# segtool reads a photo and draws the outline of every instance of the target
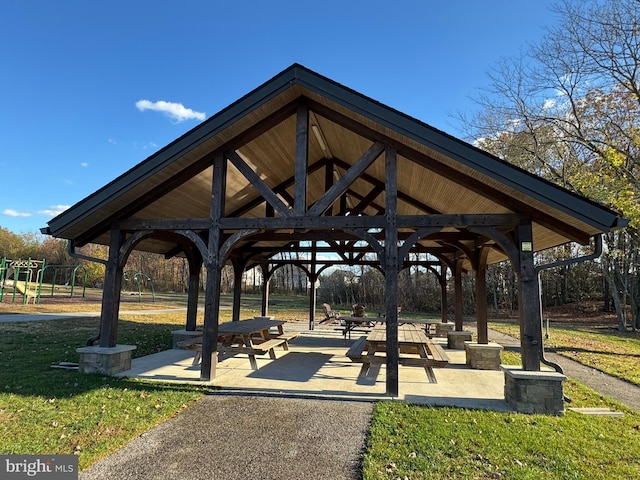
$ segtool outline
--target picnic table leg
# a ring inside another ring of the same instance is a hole
[[[201,359],[201,348],[197,349],[196,349],[193,361],[192,362],[192,366],[198,365],[200,363]]]
[[[217,350],[213,352],[212,351],[211,371],[211,379],[214,379],[216,376],[217,367],[218,359],[218,352]]]
[[[371,366],[371,359],[375,354],[376,349],[373,344],[369,343],[367,347],[367,355],[363,359],[363,363],[358,377],[363,377],[367,376],[370,370]]]
[[[424,366],[425,370],[430,383],[437,383],[437,378],[436,380],[435,374],[431,366]],[[418,352],[420,357],[426,359],[428,359],[428,353],[427,346],[425,345],[421,345],[423,346],[418,347]]]
[[[252,370],[258,370],[257,362],[254,354],[248,353],[250,363]],[[251,339],[251,335],[246,335],[248,336],[243,336],[243,343],[246,347],[251,348],[253,348],[252,340]]]

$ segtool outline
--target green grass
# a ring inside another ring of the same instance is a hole
[[[583,479],[640,478],[640,414],[573,381],[565,383],[565,392],[572,400],[571,406],[605,407],[624,412],[623,418],[602,418],[580,415],[569,410],[564,417],[556,417],[421,406],[392,402],[376,403],[363,460],[364,479],[523,478]],[[77,453],[81,470],[165,420],[182,412],[208,392],[210,388],[111,378],[100,375],[81,375],[74,371],[50,368],[61,361],[78,362],[76,349],[98,332],[98,320],[93,317],[65,320],[0,324],[0,453]],[[158,315],[123,315],[119,327],[118,342],[138,345],[134,355],[141,356],[169,348],[172,330],[180,328],[184,321],[184,312]],[[593,336],[588,327],[577,326],[571,331],[573,349],[585,356],[605,353],[611,355],[615,372],[624,377],[627,360],[640,355],[640,344],[625,341],[614,332]],[[284,319],[306,319],[307,298],[275,298],[269,313]],[[260,310],[259,296],[243,296],[242,317],[256,315]],[[512,352],[503,352],[503,363],[518,364],[519,356]],[[554,327],[551,340],[560,341],[560,329]],[[229,320],[231,310],[222,310],[222,321]],[[172,299],[175,305],[181,306],[180,299]],[[122,308],[130,311],[130,303]],[[148,308],[164,306],[157,303]]]
[[[364,460],[364,476],[365,480],[382,479],[488,479],[493,478],[516,479],[627,479],[640,477],[640,460],[637,455],[640,440],[638,430],[638,415],[623,407],[617,406],[626,412],[624,418],[592,417],[569,411],[564,417],[558,417],[430,407],[382,401],[375,407]],[[601,401],[596,394],[575,384],[567,387],[575,396],[588,403]]]
[[[607,408],[625,414],[622,418],[588,416],[569,410],[561,417],[422,406],[392,402],[380,402],[375,407],[363,464],[364,480],[408,478],[412,480],[431,479],[570,479],[601,480],[640,478],[640,459],[636,453],[640,445],[640,417],[639,413],[572,380],[565,382],[565,395],[572,399],[568,407],[596,407]],[[517,353],[505,351],[502,358],[504,364],[517,365],[521,362]]]
[[[0,324],[0,454],[21,453],[36,454],[53,453],[78,454],[80,468],[85,468],[98,459],[112,452],[159,423],[179,413],[208,391],[204,387],[170,385],[94,375],[81,375],[76,371],[55,369],[51,367],[61,361],[78,362],[77,348],[85,344],[86,340],[98,331],[98,319],[80,319]],[[137,344],[136,356],[142,356],[169,348],[171,344],[171,330],[179,328],[178,315],[144,316],[144,320],[126,320],[120,322],[120,341]]]
[[[620,332],[614,329],[586,323],[582,324],[552,323],[549,332],[549,338],[544,341],[545,349],[566,357],[598,370],[640,386],[640,332]],[[519,339],[519,327],[516,323],[492,322],[489,327]]]

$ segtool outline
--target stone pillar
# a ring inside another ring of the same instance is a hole
[[[503,366],[505,377],[505,399],[517,412],[522,413],[557,415],[564,415],[565,410],[564,403],[563,384],[567,377],[555,371],[526,371],[519,367]]]
[[[449,323],[437,323],[435,324],[436,330],[435,336],[438,337],[446,338],[450,332],[454,331],[455,327],[455,323],[451,322],[447,322]]]
[[[464,348],[466,356],[466,363],[471,369],[488,370],[500,370],[501,366],[501,354],[503,347],[496,343],[490,342],[486,344],[481,344],[469,341],[464,343]]]
[[[88,346],[76,349],[79,354],[79,373],[97,373],[111,376],[131,369],[131,362],[133,350],[137,347],[133,345],[117,345],[113,347]]]
[[[461,350],[465,350],[465,342],[470,342],[472,339],[472,332],[466,331],[450,331],[447,335],[447,345],[449,349]]]

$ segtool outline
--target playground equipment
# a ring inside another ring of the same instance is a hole
[[[0,301],[4,301],[5,292],[9,287],[12,291],[11,302],[15,303],[18,292],[22,297],[22,303],[27,304],[31,299],[34,303],[40,303],[40,297],[42,286],[42,275],[45,264],[45,260],[32,260],[31,258],[14,260],[3,257],[0,263]]]
[[[152,297],[152,302],[155,302],[155,291],[153,282],[151,277],[142,272],[131,270],[127,271],[123,272],[122,291],[126,290],[128,285],[132,283],[136,286],[139,302],[143,301],[142,300],[142,287],[148,285],[149,285],[151,291]]]
[[[65,281],[64,286],[66,287],[70,286],[70,297],[73,297],[75,287],[76,279],[79,278],[82,280],[82,297],[85,297],[86,290],[87,274],[86,268],[81,265],[46,265],[43,270],[43,278],[48,271],[52,271],[51,288],[51,296],[54,296],[54,290],[56,285],[57,275],[61,270],[65,275]]]

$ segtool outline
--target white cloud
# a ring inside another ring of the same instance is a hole
[[[13,217],[28,217],[32,216],[32,214],[27,212],[19,212],[15,210],[11,209],[5,209],[2,213],[5,215]]]
[[[84,168],[88,167],[88,163],[87,162],[83,162],[79,165],[82,167],[86,167]]]
[[[141,111],[149,110],[162,112],[172,120],[177,123],[192,119],[196,119],[201,121],[205,119],[206,116],[204,112],[197,112],[183,106],[182,104],[173,102],[161,101],[152,102],[146,99],[137,101],[135,105]]]
[[[52,217],[54,217],[58,215],[66,210],[71,206],[68,205],[53,205],[46,209],[38,212],[39,214],[46,215]]]

